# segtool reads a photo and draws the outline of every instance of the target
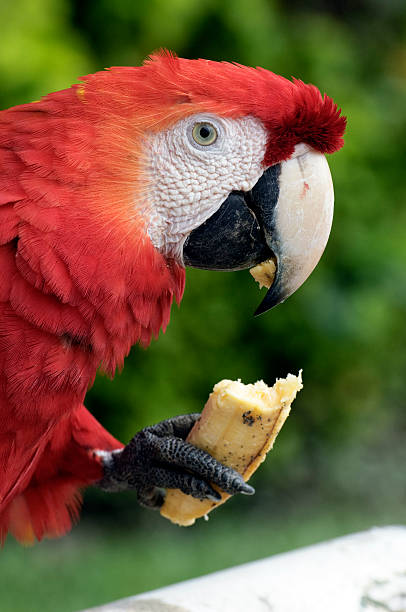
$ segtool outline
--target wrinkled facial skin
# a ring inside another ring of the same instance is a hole
[[[261,121],[253,117],[245,117],[238,119],[223,118],[208,114],[199,113],[180,121],[171,128],[151,135],[147,140],[150,187],[149,192],[149,218],[148,233],[154,246],[164,254],[181,258],[184,241],[191,232],[209,218],[218,209],[232,191],[250,191],[265,170],[262,163],[265,154],[267,139],[266,131]],[[193,140],[193,127],[199,123],[206,123],[213,126],[217,132],[217,138],[213,144],[203,146]]]

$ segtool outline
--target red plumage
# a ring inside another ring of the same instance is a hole
[[[269,139],[264,166],[288,158],[297,142],[305,142],[321,152],[332,152],[341,147],[345,121],[329,97],[322,97],[316,88],[298,81],[291,82],[265,70],[203,60],[187,61],[165,54],[156,56],[138,68],[115,68],[83,78],[81,84],[47,96],[39,102],[20,106],[0,112],[0,473],[0,540],[10,531],[23,542],[64,534],[78,514],[80,502],[79,489],[101,478],[101,467],[93,449],[111,450],[122,446],[85,409],[82,401],[100,366],[112,376],[136,341],[145,345],[167,325],[173,297],[179,302],[183,293],[184,269],[178,262],[163,257],[152,245],[145,230],[145,215],[137,206],[147,182],[140,138],[149,131],[161,130],[192,113],[206,111],[229,117],[256,115],[268,129]]]

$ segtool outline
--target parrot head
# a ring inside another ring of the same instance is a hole
[[[76,92],[84,103],[94,103],[105,123],[112,114],[125,115],[132,123],[132,155],[127,152],[127,165],[137,157],[138,179],[134,187],[134,201],[152,244],[161,254],[183,265],[212,270],[241,270],[272,258],[276,265],[275,279],[257,313],[263,312],[287,298],[303,283],[317,264],[327,243],[332,221],[334,195],[331,177],[325,154],[341,149],[346,120],[329,97],[321,95],[317,88],[297,80],[290,81],[267,70],[222,62],[181,59],[167,52],[152,55],[141,68],[117,68],[85,77]]]
[[[267,70],[222,62],[179,59],[168,52],[152,56],[138,71],[137,78],[127,92],[134,106],[134,116],[141,132],[139,141],[145,179],[143,196],[137,198],[146,222],[146,230],[154,246],[162,253],[188,266],[214,270],[238,270],[250,267],[272,257],[276,264],[275,279],[257,313],[263,312],[287,298],[305,281],[318,262],[326,245],[331,228],[334,196],[331,177],[325,154],[341,149],[346,121],[331,99],[312,86],[297,80],[290,81]],[[131,79],[133,69],[112,69],[104,78],[124,75]],[[143,108],[143,116],[138,115],[137,102]]]
[[[179,302],[183,291],[185,266],[214,270],[242,270],[272,258],[276,266],[275,279],[257,313],[263,312],[287,298],[306,280],[320,258],[329,237],[333,210],[333,187],[325,155],[341,148],[346,121],[329,96],[322,96],[316,87],[294,79],[290,81],[267,70],[223,62],[181,59],[168,52],[153,54],[141,67],[115,67],[83,77],[69,89],[49,94],[40,101],[3,111],[0,116],[0,144],[3,148],[5,178],[1,186],[1,199],[12,204],[0,208],[6,222],[0,223],[0,244],[16,244],[17,262],[26,280],[35,288],[45,281],[46,291],[65,303],[75,305],[84,297],[105,323],[85,341],[104,347],[104,332],[121,337],[124,355],[138,339],[144,345],[167,324],[172,296]],[[97,315],[82,311],[95,328]],[[133,332],[128,332],[131,316],[135,322]],[[86,333],[75,331],[75,337]]]

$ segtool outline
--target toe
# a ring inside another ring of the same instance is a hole
[[[254,493],[254,489],[250,486],[246,484],[243,478],[238,472],[231,468],[225,466],[219,462],[206,452],[178,438],[165,438],[159,440],[156,447],[157,459],[159,462],[167,464],[180,470],[188,470],[195,476],[201,480],[208,481],[216,485],[225,492],[231,494],[241,493],[251,495]]]
[[[189,473],[180,471],[176,469],[160,468],[152,469],[151,476],[151,480],[159,487],[163,487],[171,489],[179,489],[186,494],[190,495],[198,499],[209,499],[213,501],[219,501],[221,496],[208,482]]]

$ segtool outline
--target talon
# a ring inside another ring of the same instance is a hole
[[[245,483],[244,484],[240,489],[239,491],[241,494],[248,495],[254,495],[255,493],[255,489],[251,486]]]

